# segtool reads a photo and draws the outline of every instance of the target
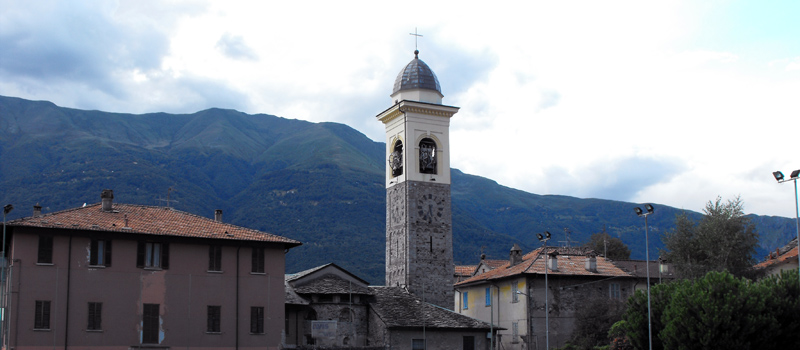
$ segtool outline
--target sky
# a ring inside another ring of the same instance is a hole
[[[800,1],[788,1],[436,1],[0,1],[0,95],[50,101],[62,107],[128,113],[192,113],[214,107],[311,121],[345,123],[376,141],[384,142],[384,128],[374,116],[391,106],[390,94],[397,75],[413,57],[416,31],[421,59],[433,69],[441,84],[445,104],[461,108],[451,121],[451,167],[529,192],[647,203],[700,211],[709,200],[742,198],[745,212],[795,218],[795,195],[792,183],[777,184],[771,172],[800,170]]]

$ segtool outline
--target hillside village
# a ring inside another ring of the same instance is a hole
[[[286,257],[304,244],[288,235],[279,235],[226,223],[222,210],[214,210],[213,219],[167,207],[115,202],[115,189],[98,189],[100,202],[53,212],[43,212],[41,205],[33,206],[32,215],[4,222],[3,323],[0,332],[4,348],[31,349],[48,347],[141,349],[202,348],[230,349],[345,348],[372,349],[545,349],[567,347],[585,318],[583,312],[600,304],[622,305],[629,299],[681,278],[670,260],[612,260],[586,247],[550,245],[541,237],[543,245],[525,252],[518,244],[503,248],[509,258],[491,259],[484,254],[469,265],[457,265],[454,256],[453,210],[452,206],[449,127],[460,108],[445,105],[437,76],[415,50],[414,57],[397,75],[388,107],[374,117],[385,126],[385,283],[372,284],[334,261],[302,271],[286,271]],[[789,242],[757,266],[767,273],[797,270],[797,243]]]

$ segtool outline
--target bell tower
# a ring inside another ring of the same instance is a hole
[[[386,234],[386,286],[406,286],[411,292],[428,302],[453,310],[453,279],[454,275],[450,175],[449,124],[452,117],[460,108],[441,104],[443,95],[437,78],[428,65],[418,58],[419,51],[414,51],[415,57],[397,76],[391,97],[393,105],[375,117],[385,124],[386,136],[386,168],[385,177],[387,193]]]

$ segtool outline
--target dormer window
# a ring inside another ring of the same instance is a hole
[[[419,165],[420,173],[429,174],[437,174],[437,168],[436,145],[435,141],[429,138],[425,138],[420,141],[419,146]]]
[[[403,174],[403,145],[401,140],[397,140],[394,145],[393,152],[389,156],[389,164],[392,171],[392,177],[396,177]]]

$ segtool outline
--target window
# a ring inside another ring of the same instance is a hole
[[[255,307],[251,307],[251,311],[250,334],[264,334],[264,307],[257,307],[253,306]]]
[[[473,336],[463,336],[463,345],[462,349],[465,350],[475,350],[475,337]]]
[[[403,142],[399,140],[394,144],[393,151],[389,156],[389,165],[392,170],[392,177],[397,177],[403,174]]]
[[[44,264],[52,264],[53,260],[52,261],[53,245],[53,236],[39,236],[38,253],[37,263]]]
[[[491,301],[492,297],[491,292],[491,287],[487,287],[486,289],[485,287],[485,305],[487,306],[491,306]]]
[[[518,343],[519,341],[518,322],[513,322],[512,325],[512,338],[511,342],[514,343]]]
[[[169,269],[169,245],[165,243],[160,243],[140,241],[138,244],[137,255],[137,267],[146,268],[154,268]]]
[[[89,265],[98,266],[111,266],[111,241],[98,239],[92,239],[90,246],[90,260]]]
[[[222,255],[221,250],[221,246],[211,245],[209,248],[209,264],[208,271],[222,271],[221,264],[221,257]]]
[[[251,273],[265,273],[265,252],[264,248],[252,247],[252,264]]]
[[[221,317],[221,306],[213,306],[209,305],[207,308],[207,333],[220,333],[221,331],[220,321]]]
[[[88,321],[87,330],[102,330],[102,303],[98,302],[88,302]]]
[[[419,168],[420,173],[433,174],[437,174],[436,142],[429,138],[425,138],[420,141],[419,146]]]
[[[615,299],[620,299],[621,295],[620,289],[620,285],[617,283],[610,283],[609,288],[610,294],[610,298]]]
[[[423,339],[412,339],[412,350],[425,350],[425,340]]]
[[[35,312],[34,329],[50,329],[50,301],[46,301],[37,300],[35,303]]]
[[[157,344],[159,339],[159,328],[160,319],[159,314],[160,304],[143,304],[142,334],[141,341],[145,344]]]
[[[462,308],[465,310],[468,309],[468,292],[463,292]]]
[[[516,281],[511,283],[512,302],[517,302],[519,301],[519,297],[518,290],[519,292],[518,286],[518,282]]]

